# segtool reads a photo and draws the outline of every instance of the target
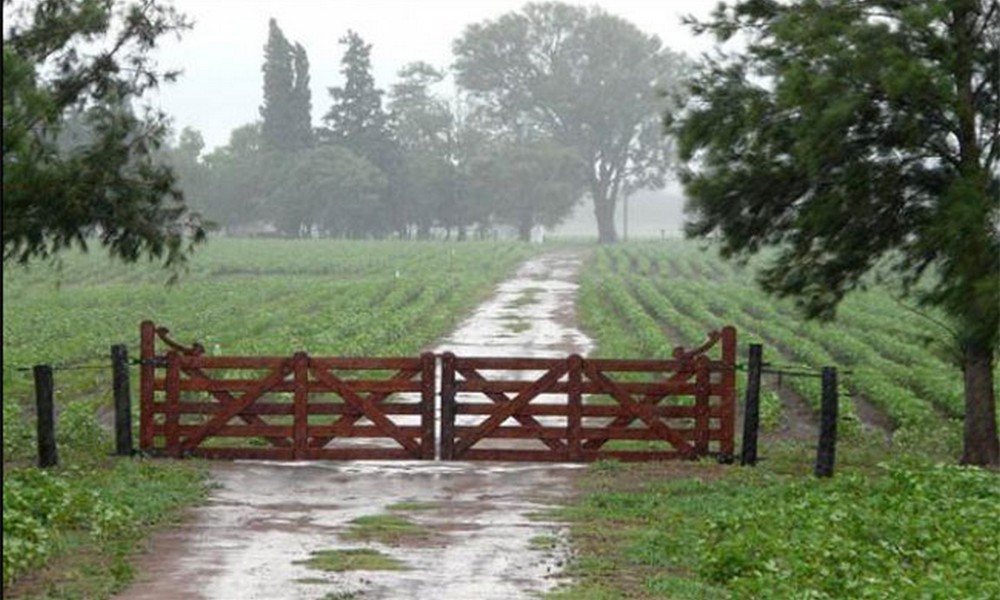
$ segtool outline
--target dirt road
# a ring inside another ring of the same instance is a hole
[[[144,600],[199,598],[206,600],[269,599],[530,599],[555,586],[567,551],[563,526],[537,515],[569,494],[577,465],[440,462],[339,462],[309,463],[221,462],[212,464],[211,475],[217,486],[206,505],[193,510],[186,522],[154,538],[150,552],[140,561],[138,581],[118,598]],[[563,251],[531,260],[436,348],[435,352],[451,351],[463,355],[500,355],[557,356],[589,352],[591,341],[574,327],[574,279],[582,258]],[[333,572],[302,564],[316,551],[369,548],[400,561],[405,571],[354,570]],[[355,518],[388,514],[406,517],[420,533],[388,542],[345,540]]]

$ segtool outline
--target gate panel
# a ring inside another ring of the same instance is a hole
[[[141,449],[147,453],[181,457],[281,459],[434,459],[434,418],[435,358],[431,353],[415,358],[312,358],[301,352],[289,357],[206,357],[201,346],[184,347],[169,339],[167,330],[145,322],[142,327]],[[170,349],[164,357],[155,354],[157,338]]]
[[[649,460],[711,456],[727,459],[732,456],[735,406],[735,330],[729,327],[711,334],[704,345],[689,351],[677,349],[669,360],[630,360],[584,359],[577,355],[562,359],[465,358],[445,354],[442,361],[442,459],[463,460],[591,461],[612,458],[623,460]],[[707,353],[716,348],[720,357],[712,360]]]

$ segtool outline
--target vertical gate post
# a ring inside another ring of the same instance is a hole
[[[293,446],[292,455],[293,459],[303,459],[308,451],[308,422],[309,374],[310,360],[306,352],[295,352],[292,358],[293,382],[294,393],[293,404]]]
[[[165,419],[164,430],[166,441],[166,451],[168,456],[175,458],[182,458],[179,430],[180,372],[180,365],[181,355],[175,351],[170,351],[167,356],[167,369],[165,385]]]
[[[435,426],[436,358],[433,353],[426,352],[421,355],[421,407],[420,411],[421,417],[421,458],[425,460],[435,460]]]
[[[36,423],[38,454],[38,462],[40,469],[58,465],[58,456],[55,432],[54,397],[54,390],[53,371],[50,365],[34,365],[33,372],[36,396]]]
[[[442,355],[441,404],[440,460],[454,460],[454,434],[456,387],[455,377],[456,359],[454,353],[448,352]]]
[[[757,461],[757,447],[759,427],[759,407],[762,361],[762,344],[750,344],[749,349],[747,384],[744,411],[744,422],[741,457],[741,465],[755,465]]]
[[[152,450],[154,438],[153,433],[154,417],[153,412],[154,406],[155,350],[155,325],[150,321],[143,321],[141,325],[140,354],[140,438],[139,446],[141,451],[148,451]]]
[[[721,374],[720,396],[721,408],[720,435],[721,435],[719,454],[726,460],[731,460],[735,452],[734,448],[736,399],[737,329],[732,326],[726,326],[721,329],[722,337],[721,359],[724,365]]]
[[[695,383],[695,450],[697,455],[705,456],[709,450],[709,443],[710,380],[711,374],[709,360],[706,356],[702,355],[695,359],[696,378]]]
[[[116,447],[115,454],[121,456],[131,456],[133,449],[131,408],[130,377],[127,350],[125,345],[118,344],[111,346],[111,354],[113,378],[113,389],[115,412]]]
[[[816,477],[829,477],[833,475],[834,470],[838,412],[837,375],[836,367],[823,367],[822,372],[822,391],[820,432],[815,473]]]
[[[583,460],[582,453],[582,382],[583,358],[578,354],[573,354],[568,359],[568,394],[567,433],[568,459],[572,461],[579,461]]]

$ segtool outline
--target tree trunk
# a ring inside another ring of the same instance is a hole
[[[604,244],[612,244],[617,242],[618,238],[614,221],[614,212],[615,204],[614,199],[593,194],[594,208],[594,212],[597,222],[598,227],[599,243]]]
[[[971,343],[966,349],[963,362],[965,406],[964,435],[964,446],[961,464],[1000,467],[1000,442],[998,438],[993,371],[993,353],[990,348]]]

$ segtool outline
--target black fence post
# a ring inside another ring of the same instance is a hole
[[[831,477],[834,471],[836,439],[837,431],[838,407],[837,372],[835,367],[823,367],[822,372],[822,392],[820,432],[815,473],[816,477]]]
[[[741,465],[755,465],[757,461],[757,447],[759,427],[759,408],[762,365],[762,344],[750,344],[749,349],[747,384],[744,411],[744,422],[741,457]]]
[[[130,373],[126,346],[121,344],[111,346],[111,354],[113,378],[113,390],[115,411],[116,455],[123,456],[131,456],[133,452],[130,381]]]
[[[50,365],[34,365],[33,370],[36,398],[36,417],[39,467],[45,468],[58,465],[58,456],[55,432],[54,393],[53,371]]]

